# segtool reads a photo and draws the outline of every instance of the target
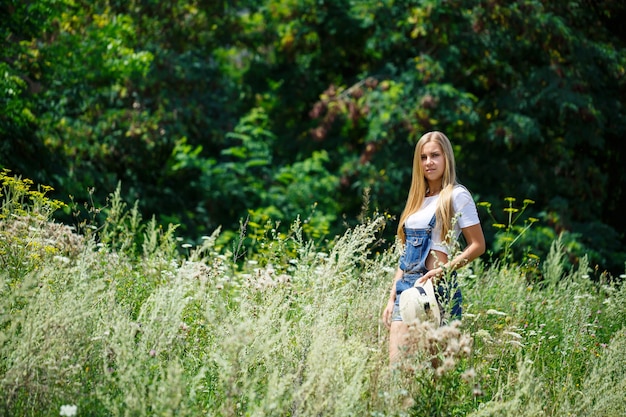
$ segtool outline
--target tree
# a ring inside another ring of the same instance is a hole
[[[624,133],[624,39],[616,22],[625,10],[619,1],[574,0],[570,2],[477,0],[387,0],[375,2],[257,0],[146,2],[137,0],[80,2],[46,0],[31,6],[14,1],[4,6],[9,17],[0,24],[3,36],[1,87],[13,93],[4,97],[0,131],[4,140],[0,146],[0,163],[32,177],[32,170],[53,180],[51,185],[81,202],[88,201],[90,188],[99,204],[121,182],[125,200],[139,200],[142,214],[183,225],[182,232],[193,238],[219,227],[234,231],[246,217],[290,222],[299,216],[314,219],[311,234],[334,235],[358,220],[367,193],[370,207],[398,215],[402,209],[410,179],[414,143],[425,130],[444,130],[454,142],[460,178],[480,199],[494,202],[494,211],[505,207],[504,197],[531,198],[543,212],[534,212],[553,233],[568,232],[574,258],[588,252],[593,262],[615,271],[623,270],[624,221],[617,215],[625,200],[621,139]],[[541,252],[541,243],[529,244]],[[386,234],[393,238],[393,225]]]
[[[534,199],[545,211],[543,217],[557,232],[565,230],[578,234],[586,249],[592,248],[593,261],[617,270],[621,268],[620,237],[612,225],[613,219],[602,207],[612,207],[623,198],[623,175],[616,165],[606,163],[622,156],[615,145],[624,132],[623,104],[623,46],[587,12],[588,8],[584,2],[570,2],[566,5],[539,1],[503,2],[493,1],[413,1],[382,3],[370,12],[377,17],[369,22],[370,39],[362,57],[376,56],[375,64],[357,60],[352,67],[360,69],[327,90],[313,109],[320,123],[311,133],[319,140],[330,142],[339,137],[337,160],[350,161],[342,152],[363,155],[350,173],[357,187],[370,183],[382,184],[373,194],[377,204],[400,200],[398,183],[379,173],[399,172],[405,183],[409,179],[410,157],[397,164],[398,157],[409,155],[406,142],[413,143],[422,132],[433,129],[445,130],[455,144],[461,178],[483,199],[499,201],[510,195]],[[587,232],[591,227],[603,231],[600,236]]]

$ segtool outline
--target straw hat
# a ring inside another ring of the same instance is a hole
[[[433,322],[435,326],[439,326],[441,319],[441,315],[431,280],[427,280],[424,284],[418,285],[404,291],[400,294],[399,308],[402,321],[408,324],[414,321],[424,321],[429,320]]]

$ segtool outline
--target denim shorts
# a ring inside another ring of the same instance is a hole
[[[456,320],[460,320],[462,316],[462,303],[463,299],[461,290],[458,285],[455,271],[452,275],[450,283],[439,283],[436,287],[435,295],[441,312],[442,321],[447,320],[451,321]],[[412,287],[415,283],[423,274],[405,274],[401,279],[396,282],[396,296],[392,316],[392,321],[402,321],[399,306],[400,295],[403,291]],[[452,297],[449,296],[452,292]]]

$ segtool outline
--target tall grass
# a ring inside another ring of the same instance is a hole
[[[507,264],[487,265],[477,260],[460,274],[465,300],[463,321],[436,329],[424,324],[412,326],[406,358],[394,366],[387,364],[387,332],[380,319],[397,259],[397,248],[376,252],[375,243],[387,219],[377,216],[335,238],[324,250],[304,238],[298,221],[285,231],[274,228],[257,243],[265,249],[245,257],[215,246],[220,232],[201,238],[197,246],[182,248],[173,227],[164,231],[153,221],[144,221],[113,192],[106,223],[94,225],[95,232],[80,234],[49,219],[59,204],[39,193],[35,205],[30,184],[3,173],[0,237],[0,415],[46,416],[74,414],[81,416],[381,416],[624,415],[626,290],[615,282],[591,282],[586,261],[572,267],[558,239],[547,257],[534,272]]]

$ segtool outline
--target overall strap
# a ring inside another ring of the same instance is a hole
[[[436,213],[431,219],[426,230],[430,233],[431,230],[435,227],[436,221]],[[405,224],[404,223],[402,227],[405,232],[406,232],[406,228],[407,229]]]
[[[429,226],[432,230],[435,226],[436,222],[436,215],[435,213],[429,223]]]

